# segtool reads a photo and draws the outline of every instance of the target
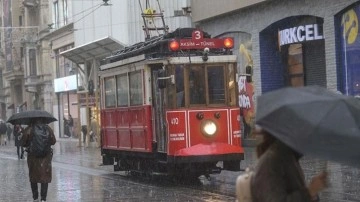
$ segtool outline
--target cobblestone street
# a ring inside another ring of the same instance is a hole
[[[211,182],[204,178],[200,178],[199,183],[179,186],[171,182],[165,181],[152,181],[148,179],[138,179],[128,176],[123,172],[113,172],[113,166],[98,166],[101,162],[100,149],[93,146],[86,148],[77,146],[77,140],[71,139],[59,139],[57,143],[54,147],[53,168],[53,181],[49,184],[48,201],[84,201],[88,202],[97,201],[234,201],[234,187],[236,176],[242,172],[223,172],[219,175],[211,175]],[[360,201],[360,170],[351,167],[309,158],[304,158],[301,162],[307,179],[319,171],[326,167],[329,172],[330,186],[321,196],[321,201],[330,202],[353,202]],[[16,149],[12,141],[9,145],[0,147],[0,165],[2,169],[0,173],[0,179],[2,182],[0,197],[1,201],[32,201],[32,197],[28,175],[28,171],[26,160],[18,160],[16,153]],[[241,165],[242,168],[254,166],[256,162],[254,148],[252,147],[246,147],[246,159]]]

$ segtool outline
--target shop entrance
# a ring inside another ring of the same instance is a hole
[[[260,32],[260,47],[261,77],[262,93],[288,86],[300,86],[313,85],[326,86],[326,77],[325,50],[323,32],[323,20],[324,19],[312,16],[292,16],[274,23]]]

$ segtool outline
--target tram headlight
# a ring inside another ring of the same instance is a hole
[[[217,128],[216,124],[213,121],[209,120],[204,120],[201,125],[201,130],[204,135],[212,137],[213,136],[216,134]]]

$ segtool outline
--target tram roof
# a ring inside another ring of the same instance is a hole
[[[120,50],[118,49],[122,49],[126,46],[124,44],[109,36],[104,38],[96,40],[86,44],[61,52],[60,55],[61,55],[68,59],[77,64],[81,64],[88,60],[93,59],[98,59],[100,60],[105,58],[113,54],[113,52]]]

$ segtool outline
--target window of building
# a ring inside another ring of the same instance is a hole
[[[59,5],[57,0],[55,0],[53,3],[53,20],[55,27],[55,28],[59,28],[60,27],[59,16]]]
[[[53,0],[53,21],[55,25],[55,28],[59,28],[63,26],[68,24],[70,21],[70,7],[71,1],[67,0]]]
[[[74,65],[73,62],[66,58],[60,55],[60,53],[70,49],[74,46],[70,45],[69,45],[56,50],[55,52],[56,66],[56,71],[57,77],[63,77],[71,75],[75,72],[71,71]]]
[[[34,49],[30,49],[29,52],[29,70],[30,76],[34,76],[37,75],[36,57],[36,50]]]
[[[106,108],[115,107],[116,101],[116,94],[115,87],[116,89],[115,81],[115,77],[104,78],[105,97],[105,106]]]
[[[19,16],[19,26],[23,26],[23,20],[22,16]]]
[[[20,47],[20,56],[22,60],[24,57],[24,47]]]
[[[68,5],[67,0],[62,0],[63,10],[63,17],[64,25],[68,24]]]
[[[143,82],[142,76],[142,72],[140,71],[135,71],[137,72],[132,72],[129,74],[130,90],[130,105],[132,106],[137,105],[141,105],[143,102],[143,97],[142,80]]]
[[[128,79],[127,74],[121,74],[123,75],[119,75],[116,77],[117,87],[117,105],[120,106],[128,106],[128,98],[129,90]]]

